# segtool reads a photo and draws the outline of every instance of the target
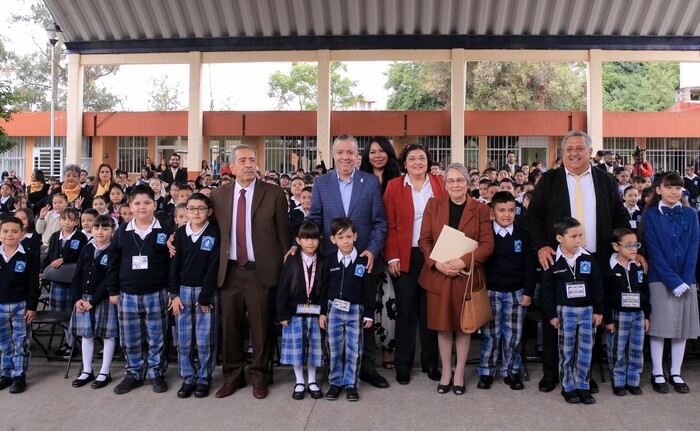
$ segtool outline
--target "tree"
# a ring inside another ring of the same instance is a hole
[[[8,82],[6,81],[0,81],[0,117],[5,123],[9,121],[12,113],[15,112],[14,106],[16,103],[17,96],[12,91]],[[6,133],[1,124],[0,127],[0,155],[13,147],[15,143],[9,141]]]
[[[183,106],[180,102],[179,98],[182,92],[179,87],[179,83],[171,83],[169,80],[167,74],[163,77],[153,77],[149,79],[149,85],[150,89],[148,92],[150,99],[148,103],[148,109],[152,111],[175,111],[182,110]]]
[[[318,91],[317,85],[318,71],[316,64],[298,63],[292,63],[291,71],[287,74],[277,71],[270,75],[268,82],[268,97],[277,99],[279,109],[296,107],[300,110],[316,110]],[[363,96],[353,93],[358,82],[342,76],[341,72],[347,72],[347,66],[338,62],[332,62],[330,67],[331,71],[331,109],[337,110],[348,108],[354,105]]]
[[[603,63],[603,103],[605,111],[663,111],[675,103],[675,92],[679,87],[679,63],[621,62]]]

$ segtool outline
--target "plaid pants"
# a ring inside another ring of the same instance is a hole
[[[31,331],[31,326],[27,324],[25,319],[26,309],[26,303],[22,301],[16,303],[0,304],[0,343],[2,376],[7,377],[17,377],[25,373],[28,368],[30,359]]]
[[[282,349],[280,363],[299,366],[306,364],[318,367],[323,365],[322,337],[320,329],[318,316],[292,316],[287,326],[282,328]]]
[[[163,352],[166,329],[167,293],[165,289],[147,294],[131,294],[122,292],[119,296],[118,313],[119,327],[122,349],[126,357],[126,373],[137,380],[141,380],[143,368],[146,362],[143,349],[145,342],[148,346],[147,357],[148,377],[152,379],[161,375],[166,367]]]
[[[557,305],[557,311],[560,325],[558,333],[560,381],[563,389],[568,392],[578,389],[589,390],[589,372],[591,364],[595,332],[592,306],[580,307]]]
[[[608,362],[611,373],[611,378],[614,387],[635,386],[640,386],[640,376],[643,366],[644,320],[644,315],[642,311],[616,311],[612,311],[615,328],[615,333],[607,333],[607,344]]]
[[[482,335],[482,342],[480,360],[478,371],[481,376],[494,376],[496,371],[496,364],[500,352],[502,356],[502,366],[500,372],[502,377],[519,374],[521,364],[520,345],[525,312],[525,308],[519,305],[524,291],[521,289],[514,292],[500,292],[488,290],[493,319],[481,327]]]
[[[348,312],[341,311],[333,308],[332,301],[328,303],[327,333],[330,353],[330,367],[329,380],[331,385],[346,387],[351,387],[356,384],[363,347],[363,306],[359,304],[351,304]]]
[[[184,307],[181,311],[180,316],[176,318],[176,322],[178,337],[178,357],[180,377],[188,384],[211,384],[213,370],[216,364],[218,333],[218,291],[214,294],[212,302],[213,306],[208,313],[204,313],[200,306],[195,305],[203,287],[180,286],[180,298]],[[193,345],[196,345],[197,351],[198,367],[194,364]]]

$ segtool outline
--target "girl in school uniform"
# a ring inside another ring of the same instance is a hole
[[[109,194],[109,198],[108,211],[112,217],[118,220],[120,217],[119,207],[124,203],[125,199],[125,195],[123,190],[119,184],[115,184],[110,187]]]
[[[322,365],[322,341],[319,320],[321,309],[321,271],[323,266],[318,252],[321,236],[319,227],[314,222],[305,222],[299,226],[296,240],[302,251],[290,256],[285,263],[277,291],[277,319],[283,327],[282,332],[282,344],[281,363],[292,365],[295,373],[296,381],[292,396],[296,400],[303,400],[306,390],[314,400],[324,396],[316,380],[316,368]],[[303,364],[307,365],[308,385],[304,383]]]
[[[659,393],[669,393],[669,382],[678,393],[689,393],[689,388],[680,374],[687,340],[700,337],[700,326],[695,272],[698,254],[698,244],[700,237],[697,212],[689,207],[683,198],[683,180],[675,171],[659,175],[655,180],[654,193],[643,215],[643,231],[648,253],[649,268],[648,274],[651,310],[649,335],[653,370],[651,380],[652,388]],[[671,339],[671,364],[668,381],[664,374],[663,363],[664,340]]]
[[[99,215],[95,219],[92,229],[92,239],[81,253],[77,263],[77,268],[72,281],[71,292],[75,307],[71,318],[70,329],[73,335],[82,337],[81,347],[83,364],[81,373],[72,383],[73,387],[79,388],[92,381],[91,388],[98,389],[105,387],[112,379],[110,371],[110,367],[116,345],[116,337],[118,332],[117,307],[109,302],[105,278],[108,264],[107,249],[110,245],[115,226],[113,219],[105,215]],[[95,337],[102,337],[104,346],[103,353],[102,366],[96,379],[93,371],[92,364]]]
[[[36,226],[33,211],[28,208],[20,208],[15,212],[15,216],[23,223],[23,229],[22,233],[23,237],[20,242],[25,251],[35,256],[36,262],[40,262],[41,246],[41,236],[36,233]]]

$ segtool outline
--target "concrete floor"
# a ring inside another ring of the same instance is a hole
[[[498,380],[489,391],[477,390],[475,365],[468,365],[467,390],[463,396],[436,394],[436,383],[414,369],[410,385],[402,386],[395,382],[393,371],[379,370],[391,383],[390,389],[379,390],[362,383],[359,388],[361,401],[352,404],[343,398],[336,401],[305,399],[299,402],[291,399],[294,379],[291,368],[283,367],[275,369],[275,381],[266,400],[254,400],[250,386],[225,399],[209,398],[180,400],[176,396],[180,381],[173,367],[166,375],[170,390],[163,394],[155,394],[148,383],[126,395],[116,396],[111,390],[123,376],[123,362],[115,362],[111,371],[116,380],[105,389],[72,388],[70,384],[79,366],[73,365],[69,379],[63,380],[64,363],[35,358],[30,364],[27,392],[13,396],[6,390],[0,392],[1,430],[76,430],[80,429],[139,430],[182,429],[205,430],[328,430],[332,429],[401,430],[427,429],[436,430],[468,429],[473,430],[700,430],[700,359],[687,359],[683,370],[692,393],[684,395],[673,392],[664,396],[653,392],[648,382],[649,372],[644,372],[642,386],[645,392],[642,396],[614,397],[608,383],[601,386],[596,405],[567,405],[557,391],[547,394],[537,391],[537,382],[541,376],[540,364],[530,364],[531,378],[524,391],[513,391]],[[218,367],[215,373],[214,391],[222,384],[221,372]]]

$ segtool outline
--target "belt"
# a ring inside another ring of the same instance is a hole
[[[254,270],[256,269],[256,265],[254,261],[249,261],[244,265],[240,265],[237,260],[229,260],[228,263],[230,265],[234,265],[236,268],[244,270]]]

